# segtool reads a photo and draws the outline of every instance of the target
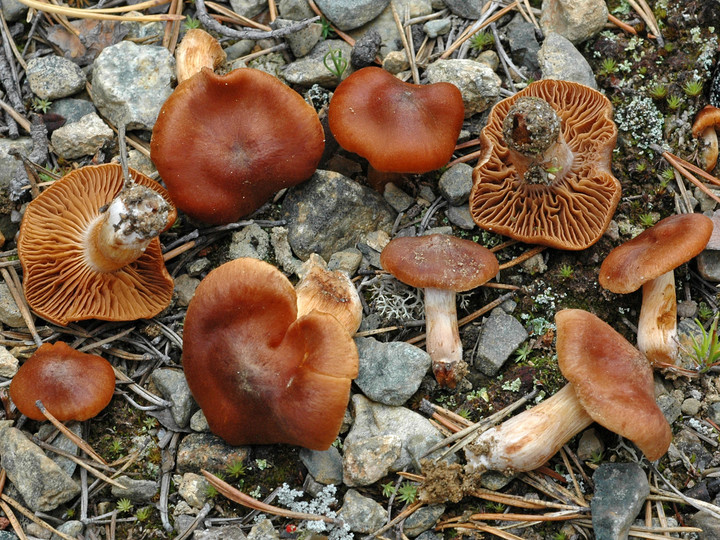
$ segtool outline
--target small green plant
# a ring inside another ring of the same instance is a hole
[[[141,508],[136,511],[135,516],[138,521],[143,522],[149,519],[150,516],[152,512],[152,508],[151,506],[147,506]]]
[[[200,28],[201,24],[199,20],[194,18],[189,15],[188,14],[185,21],[183,24],[184,29],[187,30],[195,29]]]
[[[388,498],[394,494],[396,493],[396,489],[392,482],[391,481],[384,484],[381,484],[382,488],[382,492],[383,496]]]
[[[515,351],[516,363],[519,363],[527,360],[532,352],[532,347],[529,342],[525,342]]]
[[[572,278],[574,274],[574,270],[571,265],[567,264],[563,264],[559,269],[559,273],[561,278],[566,279]]]
[[[666,102],[668,106],[671,110],[675,110],[679,108],[682,104],[682,98],[678,96],[675,95],[671,95],[666,98]]]
[[[470,39],[470,46],[477,51],[481,51],[490,46],[494,43],[494,38],[492,33],[484,31],[479,31],[473,35]]]
[[[698,79],[694,79],[686,82],[683,87],[683,90],[686,95],[690,97],[697,97],[702,93],[703,89],[703,83]]]
[[[567,540],[567,534],[563,532],[558,532],[553,535],[553,540]]]
[[[117,455],[121,453],[123,448],[122,446],[122,442],[118,439],[113,439],[111,443],[109,448],[110,452],[114,455]]]
[[[668,94],[668,90],[667,86],[661,83],[656,83],[650,87],[648,91],[651,98],[657,100],[662,100],[666,98]]]
[[[133,504],[128,498],[122,498],[117,501],[116,506],[116,510],[120,513],[126,513],[130,512],[133,508]]]
[[[39,98],[40,97],[34,97],[31,105],[33,110],[37,112],[47,113],[48,110],[52,103],[51,101]]]
[[[417,485],[409,482],[404,482],[397,490],[397,498],[401,501],[410,504],[414,503],[417,497]]]
[[[321,17],[320,21],[321,25],[321,38],[326,39],[330,37],[334,37],[335,32],[330,23],[325,17]]]
[[[592,452],[590,458],[590,462],[596,465],[598,465],[602,462],[603,458],[603,452],[601,451],[594,451],[596,452]]]
[[[214,499],[218,494],[218,492],[214,485],[208,484],[205,489],[205,493],[208,499]]]
[[[158,425],[158,420],[152,417],[148,417],[143,420],[143,431],[147,432],[148,431],[154,428]]]
[[[262,471],[263,470],[270,468],[272,465],[265,459],[256,459],[255,462],[258,469]]]
[[[655,219],[653,215],[649,213],[643,213],[638,216],[640,223],[643,227],[650,227],[654,225],[655,221]]]
[[[493,513],[503,513],[506,507],[503,503],[495,502],[487,502],[486,507],[487,511]]]
[[[691,334],[692,346],[693,350],[691,354],[691,360],[696,363],[696,368],[699,373],[705,373],[711,368],[720,364],[720,341],[718,337],[718,322],[720,318],[720,313],[717,313],[713,319],[707,332],[698,318],[694,320],[699,329],[699,332],[702,337],[699,341],[695,336]]]
[[[236,480],[240,477],[244,475],[246,471],[245,463],[242,460],[238,459],[226,465],[226,471],[228,475]]]
[[[456,412],[458,415],[467,420],[471,420],[471,413],[468,409],[464,408],[459,408]]]
[[[704,302],[700,302],[698,306],[698,317],[702,320],[706,320],[710,319],[713,315],[714,311],[708,304]]]
[[[662,170],[660,175],[663,181],[668,182],[673,181],[675,178],[674,168],[670,167],[669,167]]]
[[[606,58],[601,62],[600,71],[599,69],[600,74],[604,75],[608,75],[614,73],[617,69],[617,63],[614,59],[610,58]]]
[[[348,62],[343,56],[341,49],[334,49],[330,48],[323,58],[323,63],[328,71],[339,79],[343,74],[347,68]]]

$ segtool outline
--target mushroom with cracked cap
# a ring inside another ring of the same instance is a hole
[[[419,237],[397,237],[390,241],[381,253],[380,260],[382,267],[402,282],[424,290],[426,329],[426,349],[432,360],[432,368],[436,379],[441,386],[454,388],[466,373],[467,367],[462,357],[462,345],[459,334],[455,301],[456,292],[468,291],[485,283],[497,275],[499,268],[497,258],[490,250],[474,242],[447,235],[433,234]]]
[[[607,324],[591,313],[577,309],[564,309],[556,314],[558,364],[562,373],[570,381],[561,390],[541,403],[482,433],[466,449],[466,472],[481,473],[486,470],[496,470],[510,473],[533,470],[544,464],[570,439],[595,421],[612,431],[633,441],[650,461],[658,460],[667,450],[673,437],[670,426],[655,401],[652,369],[644,355]]]
[[[612,119],[612,105],[603,94],[581,84],[559,80],[542,80],[533,83],[513,96],[499,102],[492,108],[486,126],[481,130],[480,140],[485,151],[473,172],[473,186],[470,197],[470,210],[474,221],[479,227],[528,243],[568,250],[582,250],[596,242],[609,225],[621,194],[620,182],[611,174],[610,162],[618,131]]]
[[[92,318],[113,321],[125,321],[152,317],[170,305],[174,288],[173,281],[165,267],[158,235],[172,225],[177,215],[166,190],[156,182],[134,170],[129,171],[131,181],[126,185],[120,164],[106,164],[79,168],[54,183],[29,203],[21,223],[18,241],[18,254],[24,272],[23,287],[29,306],[40,316],[56,324],[66,325],[70,322]]]
[[[638,323],[637,342],[639,348],[652,364],[659,366],[677,366],[678,356],[677,323],[677,307],[675,287],[674,270],[702,252],[712,235],[713,224],[711,219],[700,213],[674,215],[663,219],[634,238],[612,250],[601,264],[598,280],[601,286],[615,293],[626,294],[642,288],[642,301]]]

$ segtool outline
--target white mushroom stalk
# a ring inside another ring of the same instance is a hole
[[[462,345],[459,333],[456,308],[456,293],[451,290],[445,290],[434,288],[425,288],[424,293],[426,328],[426,349],[432,360],[432,369],[436,378],[442,385],[444,381],[452,381],[452,388],[467,373],[467,366],[463,359]]]
[[[102,214],[91,223],[87,231],[88,239],[85,257],[93,269],[99,272],[111,272],[123,267],[139,258],[153,239],[168,227],[172,209],[170,203],[154,190],[138,184],[133,184],[128,188],[124,188],[113,200]]]
[[[494,470],[509,474],[533,470],[543,465],[566,443],[573,437],[591,424],[593,420],[580,403],[571,384],[567,384],[558,392],[539,404],[480,434],[465,450],[467,462],[466,473],[481,473],[487,470]]]
[[[674,271],[669,271],[654,279],[645,283],[642,288],[643,296],[638,324],[637,343],[638,349],[645,354],[652,365],[676,365],[678,357],[677,320],[677,308],[674,275]]]

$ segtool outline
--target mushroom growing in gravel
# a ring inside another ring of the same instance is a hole
[[[176,65],[176,71],[178,83],[182,82],[199,72],[205,67],[214,71],[224,63],[226,59],[226,54],[217,39],[205,31],[199,28],[190,28],[185,35],[175,51]]]
[[[49,413],[61,421],[74,420],[83,421],[95,416],[108,405],[112,398],[115,387],[115,375],[111,364],[102,357],[77,351],[63,342],[57,342],[53,344],[43,344],[20,368],[13,378],[9,388],[10,397],[20,412],[31,419],[41,421],[46,419],[36,405],[36,401],[40,400]]]
[[[709,172],[713,170],[717,163],[719,151],[718,146],[718,140],[716,130],[720,125],[720,109],[711,105],[707,105],[697,113],[692,126],[692,133],[695,138],[702,139],[703,144],[703,148],[700,153],[701,167],[705,170]]]
[[[18,253],[23,269],[23,289],[29,305],[40,316],[56,324],[66,325],[70,322],[94,318],[115,321],[125,321],[152,317],[167,307],[172,298],[174,284],[165,267],[158,235],[172,225],[176,218],[176,211],[170,202],[168,192],[156,182],[136,171],[130,170],[131,182],[126,185],[120,164],[105,164],[77,169],[55,182],[28,205],[21,224],[18,240]]]
[[[458,326],[455,297],[456,293],[473,289],[485,283],[497,275],[499,268],[498,260],[491,251],[474,242],[440,234],[416,237],[399,237],[390,241],[382,251],[380,259],[382,267],[404,283],[424,290],[426,329],[426,349],[432,360],[432,367],[436,379],[441,386],[454,388],[467,372],[467,366],[463,360],[462,349]]]
[[[613,249],[602,263],[599,275],[599,285],[615,293],[626,294],[637,290],[642,286],[643,294],[638,324],[637,343],[639,348],[653,365],[672,366],[677,365],[678,353],[676,299],[674,269],[695,257],[706,247],[713,230],[713,221],[700,213],[674,215],[660,221],[631,240]]]
[[[633,441],[651,462],[658,459],[667,451],[672,438],[670,426],[655,401],[652,369],[643,354],[634,347],[611,327],[591,313],[576,309],[565,309],[556,314],[558,365],[569,383],[558,392],[541,403],[482,433],[466,448],[467,472],[480,473],[486,470],[495,470],[510,473],[533,470],[547,462],[567,441],[595,421],[612,431]]]
[[[481,130],[480,140],[485,151],[473,173],[474,183],[470,198],[470,210],[474,220],[480,227],[525,242],[569,250],[582,250],[596,242],[609,225],[621,195],[621,185],[611,172],[611,158],[618,131],[612,119],[612,105],[603,94],[581,84],[559,80],[542,80],[533,83],[513,96],[499,102],[492,108],[486,126]]]
[[[184,327],[183,368],[192,394],[202,409],[213,432],[231,445],[285,443],[325,451],[337,437],[349,398],[351,380],[358,375],[358,357],[356,347],[347,329],[332,315],[314,310],[298,318],[297,298],[291,283],[280,271],[268,263],[250,258],[239,258],[224,264],[210,272],[200,283],[188,308]]]
[[[307,180],[316,169],[324,148],[324,133],[316,112],[299,94],[271,75],[256,69],[242,68],[221,76],[204,67],[200,72],[178,85],[161,109],[151,138],[151,158],[167,186],[174,203],[189,216],[205,223],[222,224],[234,222],[260,208],[275,192]]]

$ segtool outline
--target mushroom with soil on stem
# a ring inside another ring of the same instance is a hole
[[[700,164],[703,169],[708,172],[712,171],[716,166],[719,152],[716,128],[720,126],[720,109],[711,105],[707,105],[699,111],[695,117],[692,127],[692,133],[694,138],[702,139],[703,147],[700,153]]]
[[[367,67],[354,72],[338,85],[331,99],[328,109],[328,119],[330,130],[342,148],[366,158],[370,164],[369,177],[379,173],[425,173],[443,167],[451,159],[463,123],[464,107],[461,94],[457,87],[445,82],[423,85],[406,83],[379,67]]]
[[[426,349],[432,360],[432,368],[436,379],[441,386],[454,388],[468,370],[462,356],[462,345],[459,334],[455,297],[456,293],[473,289],[485,283],[497,275],[499,268],[497,258],[490,250],[474,242],[447,235],[432,234],[418,237],[398,237],[390,241],[382,251],[380,259],[382,267],[402,282],[424,290],[426,329]]]
[[[210,272],[200,283],[188,307],[184,328],[183,367],[192,395],[203,410],[212,431],[231,445],[284,443],[325,451],[337,437],[349,399],[351,380],[357,376],[359,356],[349,331],[332,315],[315,310],[298,317],[297,297],[292,285],[280,271],[268,263],[250,258],[239,258],[224,264]]]
[[[481,132],[480,140],[485,151],[473,172],[474,183],[470,197],[470,210],[474,221],[479,227],[528,243],[568,250],[582,250],[596,242],[609,225],[621,195],[621,184],[611,173],[611,159],[617,136],[617,129],[612,119],[612,105],[603,94],[581,84],[559,80],[543,80],[532,83],[513,96],[499,102],[492,108],[486,125]]]
[[[466,448],[466,472],[481,473],[487,470],[495,470],[510,473],[533,470],[541,466],[574,436],[595,421],[612,431],[633,441],[651,462],[658,459],[667,451],[672,438],[670,426],[655,401],[652,369],[644,355],[607,324],[591,313],[577,309],[564,309],[556,314],[558,364],[562,373],[570,381],[561,390],[539,404],[480,434]]]
[[[615,293],[626,294],[642,288],[642,301],[638,323],[637,346],[654,366],[670,367],[677,365],[678,355],[676,300],[674,269],[687,262],[703,251],[711,236],[713,229],[712,220],[701,214],[694,213],[674,215],[663,219],[634,238],[612,250],[602,263],[598,279],[601,286]]]
[[[256,69],[240,68],[222,76],[204,68],[176,88],[163,105],[154,126],[150,147],[151,157],[178,208],[194,219],[211,224],[231,223],[258,210],[275,192],[307,180],[315,171],[324,150],[324,133],[316,112],[299,94],[271,75]]]
[[[126,182],[120,164],[106,164],[79,168],[54,183],[29,203],[21,223],[18,241],[18,254],[24,272],[23,289],[28,303],[35,313],[58,325],[92,318],[113,321],[125,321],[152,317],[170,305],[174,288],[173,281],[165,267],[158,235],[173,224],[177,214],[166,190],[156,182],[134,170],[129,171],[130,182]]]

